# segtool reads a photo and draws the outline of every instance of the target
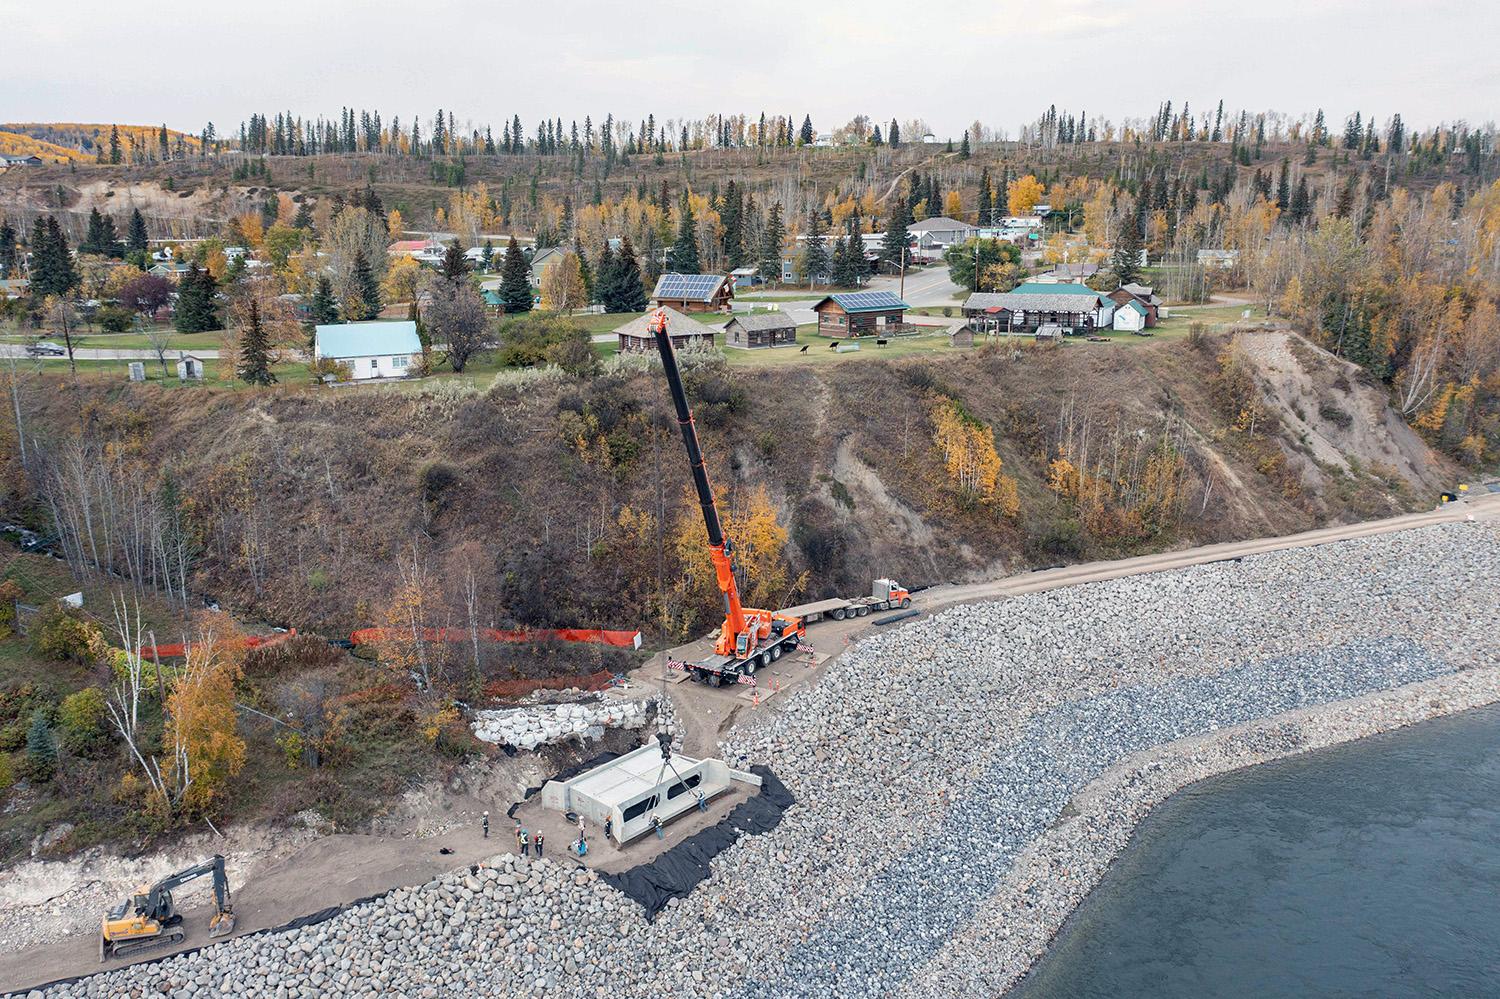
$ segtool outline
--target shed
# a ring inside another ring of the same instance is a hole
[[[1112,328],[1117,331],[1124,331],[1138,333],[1146,329],[1147,323],[1147,308],[1139,301],[1132,299],[1115,310]]]
[[[1162,300],[1154,294],[1152,287],[1133,283],[1123,285],[1109,294],[1108,298],[1118,305],[1124,305],[1134,300],[1144,307],[1146,314],[1146,328],[1152,328],[1157,325],[1160,311],[1163,305]]]
[[[732,770],[724,761],[715,759],[698,760],[673,754],[670,764],[665,763],[659,745],[645,745],[565,781],[551,780],[544,784],[542,792],[543,807],[559,811],[570,811],[598,826],[611,819],[617,845],[625,843],[699,807],[700,799],[705,802],[729,789],[733,779],[760,786],[760,777]]]
[[[668,320],[667,329],[674,351],[691,347],[710,348],[714,345],[714,330],[683,313],[671,308],[663,308]],[[655,353],[657,348],[655,336],[648,328],[652,312],[647,312],[614,330],[618,340],[618,348],[621,353]]]
[[[757,349],[796,345],[796,322],[786,313],[764,313],[755,315],[734,316],[725,326],[725,346],[747,349]]]
[[[350,366],[353,380],[366,380],[391,377],[406,377],[413,358],[421,354],[422,349],[414,320],[398,321],[377,321],[342,324],[321,324],[315,327],[314,360],[333,360]]]
[[[684,312],[728,312],[734,295],[732,279],[728,275],[706,274],[685,274],[669,272],[662,275],[658,280],[652,295],[652,305],[660,307],[669,307]]]
[[[180,381],[201,380],[205,377],[205,370],[202,360],[193,355],[184,353],[180,355],[176,365],[177,375]]]
[[[904,332],[910,328],[904,321],[904,313],[910,306],[893,293],[885,291],[848,292],[827,295],[812,308],[818,315],[819,334],[841,338]]]
[[[729,275],[735,288],[751,287],[761,282],[757,267],[740,267],[732,270]]]
[[[974,343],[974,331],[971,326],[966,324],[953,330],[950,336],[950,345],[956,347],[972,347]]]

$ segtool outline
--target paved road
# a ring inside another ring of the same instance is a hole
[[[979,583],[938,585],[913,595],[913,609],[929,615],[952,606],[1128,576],[1157,572],[1273,551],[1304,547],[1470,519],[1500,520],[1500,493],[1480,493],[1468,499],[1429,511],[1368,522],[1324,528],[1292,535],[1210,545],[1179,551],[1035,571]],[[630,675],[634,681],[661,684],[665,673],[674,705],[686,728],[685,755],[711,756],[730,724],[747,716],[747,712],[774,712],[781,691],[815,683],[826,668],[854,640],[877,629],[873,617],[815,623],[809,629],[807,639],[825,659],[810,663],[800,652],[758,672],[759,705],[747,687],[715,688],[681,680],[681,674],[668,673],[663,666],[666,657],[691,662],[709,653],[711,645],[701,640],[657,656]]]
[[[157,362],[157,354],[149,349],[127,348],[101,348],[79,347],[74,350],[75,360],[144,360]],[[180,353],[189,353],[201,359],[216,359],[219,355],[218,349],[195,349],[188,351],[180,351],[173,349],[167,352],[167,359],[170,365],[176,361]],[[29,358],[24,345],[14,344],[0,344],[0,357],[12,357]],[[67,356],[58,357],[49,357],[44,360],[67,361]]]

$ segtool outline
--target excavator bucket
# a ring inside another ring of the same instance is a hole
[[[235,925],[235,917],[232,911],[225,911],[215,915],[210,922],[209,933],[210,938],[225,936],[233,932]]]

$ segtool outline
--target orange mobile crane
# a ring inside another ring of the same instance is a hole
[[[669,663],[673,668],[685,670],[695,679],[717,686],[753,676],[759,667],[766,666],[796,648],[806,633],[802,617],[742,606],[734,574],[732,542],[724,534],[668,332],[666,312],[658,308],[649,319],[648,328],[653,332],[669,385],[708,535],[709,552],[725,607],[725,617],[711,656],[693,663]]]

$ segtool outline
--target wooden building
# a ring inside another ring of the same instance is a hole
[[[725,326],[725,346],[746,349],[757,349],[796,345],[796,325],[794,320],[784,313],[766,313],[754,315],[743,315],[732,318]]]
[[[713,347],[715,330],[672,308],[664,308],[668,319],[667,328],[674,350],[681,350],[692,347]],[[648,327],[652,312],[648,312],[613,330],[617,336],[619,353],[654,353],[657,349],[655,337]]]
[[[675,309],[681,312],[729,312],[734,293],[732,278],[726,275],[664,273],[658,280],[652,295],[652,306]]]
[[[1146,313],[1145,328],[1155,328],[1159,321],[1159,307],[1163,304],[1161,299],[1154,295],[1152,287],[1131,283],[1121,286],[1107,296],[1118,305],[1123,306],[1131,302],[1139,303]]]
[[[961,309],[975,332],[1006,334],[1031,334],[1044,325],[1059,326],[1065,335],[1088,335],[1101,328],[1110,328],[1116,305],[1108,296],[1081,285],[1057,284],[1024,284],[1009,293],[972,293]]]
[[[819,334],[830,337],[847,338],[863,336],[882,336],[910,331],[913,327],[904,321],[904,312],[910,307],[893,293],[882,291],[829,294],[813,307],[818,316]]]

